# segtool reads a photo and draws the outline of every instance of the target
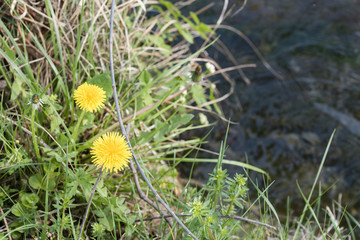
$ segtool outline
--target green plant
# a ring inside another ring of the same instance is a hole
[[[109,5],[94,1],[80,5],[75,2],[61,2],[59,7],[46,0],[40,9],[30,3],[19,3],[0,20],[1,30],[0,69],[9,91],[2,90],[0,119],[2,158],[0,162],[2,179],[12,179],[2,183],[5,194],[2,198],[3,208],[7,213],[3,218],[10,220],[8,235],[15,237],[25,236],[70,238],[77,235],[84,209],[84,203],[88,202],[98,173],[90,161],[89,147],[95,139],[107,132],[115,130],[118,126],[114,113],[115,105],[112,100],[112,84],[105,65],[109,58],[107,42],[109,38],[108,29],[101,24],[109,20],[109,14],[101,14],[105,9],[109,10]],[[115,44],[116,53],[114,61],[117,66],[123,65],[115,70],[122,114],[132,136],[130,141],[140,159],[141,167],[146,169],[153,164],[153,159],[161,159],[170,154],[183,153],[201,144],[201,139],[178,140],[180,134],[195,128],[211,126],[207,123],[201,125],[194,114],[190,114],[191,108],[201,103],[206,105],[197,109],[209,111],[219,111],[216,101],[208,105],[206,91],[208,83],[204,81],[194,82],[191,74],[190,61],[205,49],[192,53],[178,46],[189,46],[192,42],[189,37],[196,30],[204,37],[212,31],[192,15],[195,23],[187,27],[188,18],[183,16],[168,2],[147,7],[159,10],[157,14],[148,18],[140,5],[117,5]],[[126,235],[143,234],[133,226],[136,217],[147,217],[126,211],[128,202],[134,203],[133,209],[140,212],[148,208],[136,200],[135,187],[129,177],[131,173],[127,171],[113,178],[106,173],[99,182],[93,201],[90,216],[115,238],[120,234],[119,230],[124,226]],[[74,103],[74,92],[80,84],[85,82],[98,86],[106,91],[105,107],[94,114],[79,110]],[[161,177],[172,176],[173,167],[165,167],[161,176],[151,179],[156,186],[169,183]],[[170,190],[160,193],[175,203]],[[25,18],[21,15],[24,8],[34,11]],[[89,228],[85,230],[87,235],[100,236]],[[5,1],[4,8],[13,8],[11,1]],[[165,226],[160,228],[159,235],[165,234],[168,230]],[[125,201],[117,201],[119,192]],[[32,207],[28,204],[30,196],[33,201]],[[183,157],[177,157],[176,162],[180,162]],[[57,11],[60,6],[65,11]],[[210,96],[214,101],[213,91]],[[119,81],[120,77],[127,80]]]
[[[80,235],[81,224],[84,218],[84,236],[93,239],[118,239],[122,237],[142,239],[162,238],[169,239],[189,237],[158,204],[155,194],[148,191],[147,185],[135,179],[139,175],[127,169],[119,173],[100,173],[92,163],[90,148],[95,140],[108,132],[119,131],[119,115],[123,116],[123,130],[129,137],[140,166],[158,193],[186,225],[198,238],[215,239],[231,239],[239,234],[250,239],[263,238],[271,230],[272,235],[284,239],[289,232],[279,231],[281,223],[277,214],[266,195],[269,188],[262,190],[253,185],[258,191],[258,198],[251,203],[247,194],[249,177],[241,174],[229,177],[221,164],[230,164],[267,175],[260,169],[245,163],[225,159],[226,142],[222,144],[218,159],[199,159],[190,155],[195,149],[199,149],[205,138],[199,137],[183,140],[182,135],[192,130],[213,126],[202,112],[216,115],[224,119],[219,101],[230,95],[233,89],[224,97],[218,98],[215,85],[206,76],[214,73],[214,68],[208,65],[204,72],[194,61],[214,62],[199,56],[213,41],[194,52],[189,51],[197,36],[207,43],[216,32],[201,21],[193,11],[187,18],[171,2],[165,1],[144,5],[141,1],[125,2],[115,6],[113,41],[111,45],[109,28],[110,8],[108,2],[94,1],[42,1],[38,3],[6,0],[1,4],[0,35],[0,81],[6,81],[6,88],[0,88],[0,218],[1,226],[0,239],[42,238],[73,239]],[[200,190],[181,186],[177,180],[178,174],[175,168],[181,162],[195,162],[217,163],[208,183]],[[75,103],[75,90],[83,83],[95,85],[105,91],[104,106],[94,113],[81,110]],[[262,212],[259,221],[243,218],[251,215],[252,208],[257,202]],[[111,75],[108,66],[110,56],[114,58],[114,71]],[[307,198],[305,212],[315,204]],[[355,221],[349,213],[343,216],[348,222]],[[265,223],[278,222],[278,229]],[[109,53],[109,45],[114,46],[114,54]],[[113,79],[117,90],[113,95]],[[84,214],[89,204],[89,215]],[[340,236],[341,232],[337,227],[336,234]],[[331,224],[338,225],[331,217]],[[119,100],[119,107],[115,102],[115,98]]]

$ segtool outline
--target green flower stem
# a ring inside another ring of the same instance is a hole
[[[226,215],[230,215],[232,207],[233,207],[234,202],[236,198],[233,197],[229,205]]]
[[[60,238],[58,239],[62,239],[62,237],[65,221],[64,222],[65,216],[65,212],[66,208],[64,207],[63,206],[62,211],[61,224],[59,234]]]
[[[49,202],[49,188],[48,190],[49,182],[49,173],[46,173],[46,184],[45,201],[45,209],[44,214],[45,212],[43,227],[41,237],[41,239],[46,239],[46,235],[48,227],[47,222],[48,222],[48,218]]]
[[[89,210],[90,206],[91,205],[93,196],[95,192],[97,186],[102,176],[103,172],[104,171],[101,171],[95,184],[91,192],[90,198],[88,203],[86,211],[84,216],[83,219],[80,231],[78,238],[78,240],[81,240],[81,238],[85,224]]]
[[[36,111],[35,107],[32,107],[31,123],[31,127],[32,137],[33,142],[36,156],[39,162],[41,159],[40,153],[36,137],[36,131],[34,122],[35,120],[35,111]]]
[[[83,119],[86,111],[83,110],[81,113],[81,114],[75,127],[72,138],[72,144],[74,144],[72,150],[75,151],[76,151],[76,143],[78,136],[79,129]],[[76,169],[77,166],[77,160],[78,158],[76,157],[74,163]]]
[[[220,189],[221,187],[219,181],[221,180],[217,179],[216,185],[217,185],[215,188],[215,195],[213,204],[212,208],[213,206],[213,209],[216,209],[217,207],[217,203],[219,196]]]
[[[84,117],[86,111],[83,110],[79,118],[74,130],[73,135],[73,139],[72,139],[74,144],[75,144],[77,139],[78,135],[79,128]]]

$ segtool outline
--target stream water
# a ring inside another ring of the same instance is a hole
[[[354,0],[304,0],[300,1],[278,0],[249,0],[246,6],[240,13],[227,19],[224,23],[242,31],[255,44],[266,60],[285,80],[280,80],[268,71],[246,42],[234,33],[223,29],[218,30],[221,40],[229,48],[239,64],[256,63],[258,67],[243,70],[252,83],[246,85],[237,71],[232,72],[231,76],[236,82],[236,90],[234,96],[222,104],[226,116],[238,124],[230,126],[226,158],[242,162],[246,152],[249,163],[268,172],[274,182],[269,191],[270,199],[280,211],[285,211],[286,199],[290,196],[292,209],[302,210],[304,202],[297,186],[297,181],[305,195],[310,191],[331,133],[336,129],[336,133],[324,165],[320,179],[323,191],[335,183],[322,198],[324,203],[328,204],[342,193],[342,202],[358,219],[360,207],[360,70],[360,1]],[[211,135],[205,148],[218,152],[228,124],[219,121]],[[223,1],[216,1],[215,5],[199,18],[206,23],[215,24],[221,12]],[[215,165],[209,164],[198,164],[194,172],[194,178],[205,181]],[[209,50],[209,54],[225,67],[234,65],[225,56],[214,50]],[[190,7],[193,12],[213,1],[195,1]],[[212,81],[219,81],[218,87],[223,93],[227,90],[220,77],[213,77]],[[232,166],[227,169],[230,175],[243,171]],[[229,6],[235,3],[239,8],[243,1],[230,1]],[[201,157],[214,157],[203,152]],[[236,104],[235,97],[241,104]]]

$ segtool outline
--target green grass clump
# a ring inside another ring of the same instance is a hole
[[[92,157],[89,150],[95,140],[107,132],[120,131],[112,93],[113,89],[109,71],[109,30],[110,4],[106,1],[41,1],[37,3],[5,0],[0,6],[0,87],[1,96],[0,123],[0,239],[75,239],[79,234],[80,226],[95,183],[101,171],[92,164]],[[141,1],[125,1],[116,5],[114,21],[114,50],[115,78],[123,121],[130,136],[130,141],[144,171],[159,193],[199,239],[232,239],[237,238],[260,239],[269,236],[285,239],[296,229],[295,236],[301,236],[303,227],[311,229],[311,219],[317,219],[312,207],[315,203],[306,198],[306,207],[296,228],[290,226],[283,228],[275,210],[264,192],[253,185],[258,191],[258,199],[251,202],[248,195],[248,176],[239,174],[230,178],[222,167],[223,162],[267,174],[262,170],[247,164],[224,159],[226,144],[221,145],[219,156],[214,159],[198,159],[189,156],[205,141],[201,138],[181,139],[182,134],[192,130],[211,126],[204,115],[196,115],[194,109],[223,117],[216,95],[216,87],[204,76],[211,73],[211,68],[201,73],[201,68],[193,66],[195,61],[212,61],[198,57],[213,43],[209,41],[214,32],[193,13],[187,18],[172,4],[166,1],[152,2],[146,5]],[[182,239],[189,236],[177,225],[169,223],[140,198],[133,177],[134,173],[127,169],[119,173],[104,173],[98,183],[92,201],[83,236],[89,239]],[[213,162],[217,163],[208,183],[199,190],[190,186],[190,181],[183,187],[179,182],[176,167],[180,162]],[[84,112],[74,103],[74,91],[84,82],[96,85],[105,91],[106,98],[104,107],[95,112]],[[344,235],[337,221],[330,217],[329,222],[321,226],[318,220],[312,235],[332,236],[342,239]],[[196,36],[210,43],[194,53],[189,50]],[[142,182],[140,187],[151,200],[156,198]],[[342,216],[350,223],[360,226],[347,212]],[[311,216],[305,216],[310,209]]]

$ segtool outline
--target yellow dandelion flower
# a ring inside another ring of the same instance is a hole
[[[80,108],[81,109],[90,112],[94,112],[92,111],[98,110],[104,106],[104,104],[106,97],[105,92],[102,88],[91,84],[85,83],[81,85],[74,91],[74,98],[76,103]]]
[[[93,163],[97,166],[102,166],[102,170],[105,170],[111,172],[113,169],[115,172],[123,170],[127,166],[132,154],[124,136],[118,133],[114,132],[109,132],[111,133],[106,133],[94,141],[93,146],[90,152],[94,156]]]

